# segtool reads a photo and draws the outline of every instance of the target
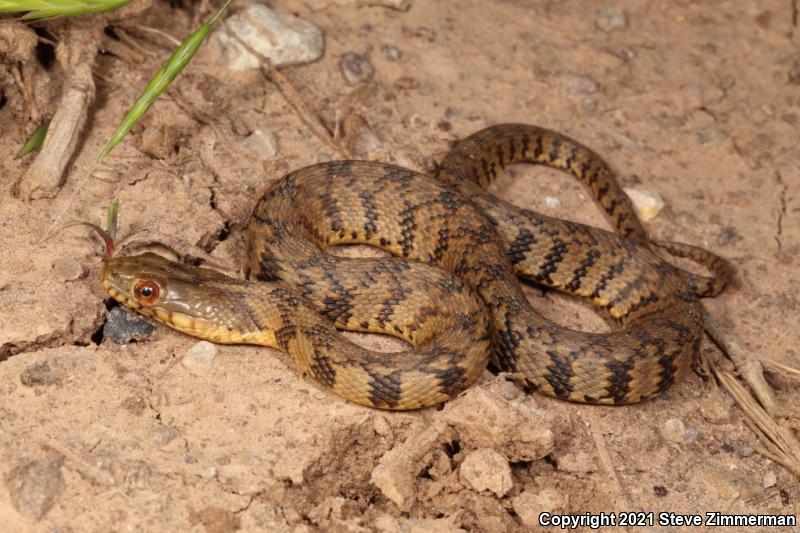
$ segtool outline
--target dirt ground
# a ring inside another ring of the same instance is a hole
[[[13,193],[31,158],[13,159],[34,128],[8,66],[0,77],[0,531],[454,531],[553,530],[536,525],[538,513],[664,512],[798,515],[800,491],[797,478],[756,451],[759,442],[740,411],[712,380],[694,374],[652,402],[617,409],[577,405],[523,392],[488,371],[479,385],[441,408],[408,413],[379,412],[348,403],[299,377],[287,355],[266,348],[221,346],[211,368],[197,370],[180,362],[197,340],[158,326],[146,341],[121,345],[102,335],[109,311],[97,278],[102,246],[86,229],[72,229],[44,241],[45,230],[137,94],[172,49],[169,40],[136,27],[152,27],[181,40],[196,24],[201,5],[157,3],[125,25],[139,46],[126,55],[110,45],[96,59],[97,98],[62,192],[54,199],[23,201]],[[438,2],[413,0],[407,11],[349,1],[274,1],[321,28],[326,41],[322,60],[282,70],[321,120],[332,129],[340,117],[360,114],[374,133],[358,155],[429,171],[454,140],[495,122],[526,122],[565,132],[598,151],[618,170],[624,185],[660,193],[667,207],[647,226],[653,236],[707,247],[734,262],[737,284],[706,307],[752,353],[798,368],[800,317],[800,33],[796,1],[566,1],[511,0]],[[120,198],[122,236],[145,229],[189,242],[231,266],[241,262],[241,228],[259,190],[291,169],[341,156],[314,136],[277,89],[258,71],[230,73],[205,49],[78,194],[67,217],[102,222],[107,201]],[[563,173],[522,165],[492,187],[497,194],[527,208],[608,228],[581,187]],[[582,330],[606,327],[590,309],[531,288],[530,299],[550,317]],[[48,56],[48,45],[40,45],[36,94],[45,115],[52,112],[63,75]],[[798,381],[769,373],[788,427],[800,428]],[[243,147],[243,139],[258,127],[275,133],[278,154],[262,162]],[[360,84],[346,81],[339,62],[348,51],[364,55],[375,72]],[[352,336],[372,346],[390,345],[380,337]],[[609,5],[625,13],[624,21],[607,17]],[[718,350],[706,340],[703,352],[717,358]],[[651,531],[688,530],[655,524]]]

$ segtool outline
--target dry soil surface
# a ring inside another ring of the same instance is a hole
[[[65,187],[55,199],[23,201],[13,191],[31,159],[13,157],[34,128],[9,65],[0,73],[0,529],[6,531],[311,531],[538,531],[537,513],[640,512],[798,514],[798,479],[754,450],[760,445],[739,411],[713,381],[693,374],[654,401],[618,409],[578,405],[524,393],[501,377],[487,373],[479,385],[441,408],[408,413],[381,412],[350,404],[298,376],[286,354],[247,346],[222,346],[209,369],[186,368],[180,361],[197,340],[158,326],[146,340],[121,346],[102,334],[109,304],[97,281],[102,246],[86,229],[71,229],[44,241],[45,230],[131,102],[173,47],[162,33],[181,39],[196,26],[203,4],[158,3],[104,38],[122,43],[99,54],[95,67],[98,94]],[[440,2],[413,0],[407,12],[353,1],[275,1],[322,28],[326,41],[322,60],[283,70],[319,118],[332,129],[343,117],[359,115],[368,125],[353,147],[358,155],[429,171],[454,140],[495,122],[528,122],[561,131],[596,149],[619,171],[624,185],[659,193],[667,206],[647,227],[654,236],[710,248],[734,262],[737,284],[706,307],[751,352],[798,368],[800,229],[800,31],[795,1],[564,1],[512,0]],[[121,235],[145,230],[195,245],[229,266],[241,261],[241,228],[259,190],[289,170],[341,156],[314,136],[277,89],[257,71],[232,74],[205,50],[77,195],[67,217],[101,222],[109,199],[121,199]],[[608,227],[581,187],[566,175],[536,167],[519,167],[493,187],[494,192],[528,209]],[[531,289],[531,301],[559,322],[586,329],[605,327],[603,321],[580,305]],[[796,426],[800,403],[796,380],[769,374],[790,426]],[[53,110],[63,72],[42,67],[35,88],[45,115]],[[262,162],[242,141],[258,127],[275,133],[278,154]],[[374,70],[363,82],[348,83],[339,64],[347,52],[362,54]],[[55,30],[43,36],[39,57],[46,65]],[[385,339],[359,337],[359,342],[388,347]],[[702,351],[717,358],[717,348],[704,341]]]

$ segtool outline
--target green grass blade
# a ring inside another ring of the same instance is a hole
[[[116,252],[116,241],[117,217],[119,210],[119,201],[115,199],[107,206],[107,226],[106,230],[93,223],[85,221],[70,221],[62,225],[59,229],[59,231],[76,226],[87,226],[94,230],[103,240],[106,248],[106,256],[111,257]]]
[[[206,22],[186,39],[181,44],[173,53],[168,60],[151,80],[129,110],[116,130],[100,152],[97,162],[102,161],[125,136],[189,62],[203,43],[213,25],[232,0],[226,0],[225,4],[220,8],[210,20]]]
[[[118,214],[120,205],[118,199],[115,198],[109,205],[107,209],[107,231],[112,241],[112,242],[116,242],[117,224]]]
[[[16,158],[20,158],[34,151],[40,150],[43,144],[51,121],[47,120],[33,133],[17,154]]]
[[[34,20],[49,19],[98,13],[114,10],[126,5],[132,0],[0,0],[0,13],[25,13],[21,18],[25,20]]]

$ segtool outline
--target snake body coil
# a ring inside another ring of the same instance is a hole
[[[633,403],[657,395],[688,372],[704,331],[698,297],[720,293],[731,273],[727,262],[704,250],[676,243],[651,243],[606,163],[595,153],[564,135],[531,126],[501,125],[485,129],[460,142],[444,159],[435,179],[388,163],[345,161],[318,164],[290,173],[271,187],[257,203],[245,235],[247,282],[206,270],[179,265],[153,255],[109,258],[103,272],[103,286],[120,302],[180,330],[218,342],[245,342],[278,347],[290,353],[303,373],[312,376],[325,387],[359,404],[390,409],[412,409],[441,402],[471,386],[482,372],[489,356],[504,371],[516,373],[531,389],[572,401],[611,404]],[[569,171],[584,184],[624,237],[596,228],[544,216],[505,203],[484,190],[502,167],[521,161],[540,163]],[[588,299],[605,310],[620,330],[600,334],[576,331],[554,324],[532,309],[523,294],[516,276]],[[399,354],[373,353],[346,341],[335,328],[391,334],[409,342],[413,349]],[[326,253],[325,246],[362,242],[383,249],[396,257],[380,259],[345,259]],[[712,278],[693,275],[673,267],[651,251],[654,247],[701,262],[716,275]]]

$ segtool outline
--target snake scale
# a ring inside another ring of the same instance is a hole
[[[489,358],[502,370],[514,374],[528,389],[571,401],[605,404],[635,403],[659,394],[689,371],[704,331],[699,298],[723,291],[732,271],[728,263],[710,252],[684,244],[651,242],[610,168],[597,154],[567,136],[535,126],[508,124],[489,127],[455,144],[432,177],[390,164],[353,160],[319,163],[293,172],[272,184],[257,202],[245,232],[245,280],[228,277],[214,271],[175,263],[153,254],[107,258],[101,280],[110,295],[128,307],[184,332],[216,342],[261,344],[288,351],[300,371],[335,393],[360,404],[384,409],[414,409],[439,403],[465,390],[479,378]],[[620,234],[546,216],[506,203],[486,191],[487,186],[505,166],[520,162],[539,163],[570,172],[584,184]],[[561,327],[538,314],[525,299],[518,277],[583,298],[604,309],[617,328],[608,333],[588,333]],[[353,344],[340,334],[338,329],[388,334],[406,340],[412,348],[399,353],[378,353]],[[353,259],[334,256],[324,248],[349,243],[369,244],[389,252],[393,257]],[[714,277],[696,276],[672,266],[653,251],[658,249],[703,263]]]

